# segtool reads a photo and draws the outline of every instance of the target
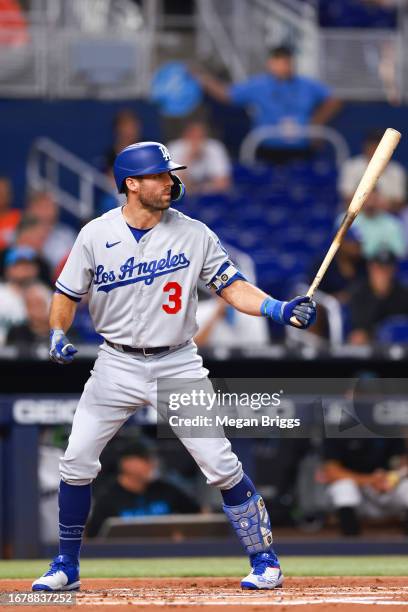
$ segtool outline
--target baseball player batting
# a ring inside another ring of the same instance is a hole
[[[303,328],[309,327],[316,318],[316,304],[304,295],[286,302],[276,300],[248,282],[230,259],[217,237],[206,225],[185,215],[170,206],[184,194],[184,186],[173,171],[187,167],[173,162],[166,147],[158,142],[140,142],[125,148],[117,157],[114,164],[114,174],[118,191],[127,195],[126,203],[93,220],[82,228],[57,283],[50,314],[50,358],[60,364],[69,364],[77,351],[66,335],[73,321],[77,304],[83,296],[89,295],[89,309],[95,329],[104,339],[77,408],[67,449],[60,465],[59,516],[60,548],[48,571],[33,583],[32,590],[61,591],[80,588],[79,557],[82,538],[91,505],[91,485],[101,468],[99,457],[106,444],[139,406],[152,405],[157,409],[156,381],[161,378],[191,378],[206,381],[208,372],[204,367],[193,340],[198,328],[195,317],[197,305],[197,285],[199,278],[236,309],[251,315],[268,317],[280,324],[290,325],[294,316]],[[198,464],[209,484],[220,488],[223,498],[223,509],[249,557],[251,569],[240,585],[246,589],[273,589],[282,585],[283,578],[278,559],[272,547],[272,535],[269,517],[262,499],[225,437],[180,439]]]

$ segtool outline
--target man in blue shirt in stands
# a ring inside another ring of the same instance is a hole
[[[257,151],[258,158],[271,162],[281,163],[310,156],[311,151],[309,141],[296,135],[295,131],[298,126],[319,125],[327,123],[340,108],[340,102],[334,98],[329,88],[316,80],[295,74],[293,51],[289,47],[280,46],[272,49],[266,62],[266,71],[241,82],[228,86],[207,73],[198,75],[198,79],[206,92],[220,102],[233,104],[245,107],[248,111],[252,121],[252,128],[268,126],[276,127],[282,129],[282,134],[264,141]]]

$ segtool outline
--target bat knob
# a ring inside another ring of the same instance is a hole
[[[290,319],[290,323],[294,326],[300,328],[302,328],[302,325],[295,316],[292,316]]]

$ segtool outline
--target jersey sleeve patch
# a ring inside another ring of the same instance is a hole
[[[235,266],[232,262],[228,260],[220,267],[217,273],[207,285],[207,287],[214,290],[220,296],[221,291],[237,280],[247,280],[244,276]]]

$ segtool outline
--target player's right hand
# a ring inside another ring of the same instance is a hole
[[[74,356],[78,351],[69,340],[62,329],[54,329],[50,331],[50,349],[49,354],[51,360],[62,365],[72,363]]]
[[[314,323],[316,319],[316,303],[307,296],[298,296],[291,300],[283,302],[268,296],[261,305],[261,314],[269,317],[277,323],[293,326],[302,329],[306,329]],[[292,318],[296,318],[296,321],[292,321]]]
[[[284,323],[291,326],[298,327],[301,329],[306,329],[310,326],[313,325],[316,319],[316,303],[307,296],[298,296],[290,301],[284,303],[282,310],[282,318]],[[292,322],[292,317],[297,318],[298,326]]]

